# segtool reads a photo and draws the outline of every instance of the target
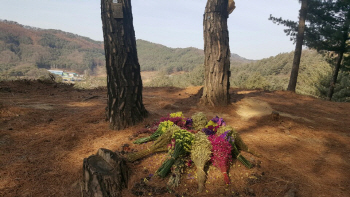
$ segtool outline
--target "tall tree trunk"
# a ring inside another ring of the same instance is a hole
[[[336,85],[338,75],[341,65],[343,58],[344,52],[346,52],[347,44],[349,37],[350,19],[350,11],[348,11],[346,17],[347,15],[346,20],[343,27],[343,37],[340,50],[338,53],[338,57],[337,61],[333,74],[332,80],[330,84],[327,100],[331,101],[332,97],[334,93],[335,83]]]
[[[131,6],[131,0],[101,0],[101,13],[103,26],[104,42],[106,61],[107,76],[108,102],[107,117],[110,123],[110,129],[119,130],[138,123],[145,117],[148,115],[142,101],[142,91],[143,87],[140,72],[140,67],[137,54],[136,43]]]
[[[304,38],[305,25],[305,21],[307,14],[307,0],[302,0],[301,8],[299,12],[299,20],[298,31],[294,56],[292,69],[288,87],[287,90],[290,91],[295,92],[297,81],[299,68],[302,51],[302,47]]]
[[[227,13],[228,0],[208,0],[205,10],[203,22],[204,30],[204,46],[205,60],[204,64],[205,68],[205,78],[203,94],[201,101],[202,104],[216,106],[223,106],[228,105],[230,99],[229,92],[230,85],[229,81],[230,73],[230,59],[229,38],[227,25],[228,11]]]
[[[337,62],[334,69],[331,82],[330,85],[327,97],[328,102],[329,100],[330,102],[334,93],[335,83],[336,85],[338,75],[340,68],[343,57],[343,53],[345,52],[340,52],[338,53]]]

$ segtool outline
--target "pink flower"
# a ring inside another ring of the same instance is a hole
[[[189,159],[186,164],[186,166],[190,167],[192,165],[192,161],[193,160]]]
[[[227,175],[228,167],[231,160],[231,155],[232,145],[224,138],[219,136],[213,135],[208,137],[208,138],[211,143],[213,148],[212,150],[213,154],[211,160],[214,166],[215,166],[220,169],[221,172],[223,173],[226,184],[229,184],[229,179]]]

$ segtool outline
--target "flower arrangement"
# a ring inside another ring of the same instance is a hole
[[[160,119],[161,122],[166,121],[170,121],[174,123],[176,125],[183,129],[190,130],[192,127],[192,119],[187,119],[183,116],[182,112],[175,112],[177,113],[172,113],[165,117],[160,118]]]
[[[222,126],[217,129],[217,133],[215,134],[220,135],[228,131],[230,131],[229,133],[234,139],[235,137],[235,136],[237,133],[231,126],[227,125],[226,126]]]
[[[169,156],[158,169],[156,174],[163,178],[172,172],[168,182],[168,187],[176,187],[180,183],[180,179],[185,167],[191,163],[186,163],[186,158],[191,152],[190,156],[197,169],[198,191],[202,192],[204,188],[204,184],[206,177],[206,173],[203,168],[209,161],[222,172],[226,184],[230,183],[228,172],[231,161],[235,158],[248,168],[252,167],[251,163],[239,153],[245,151],[254,155],[261,156],[254,151],[249,149],[237,132],[231,126],[227,125],[223,119],[217,116],[208,121],[204,113],[200,112],[195,114],[190,118],[185,118],[182,112],[177,112],[161,118],[156,131],[150,136],[136,140],[134,143],[139,144],[150,141],[155,140],[153,144],[146,149],[140,151],[135,153],[131,153],[127,155],[127,160],[133,162],[150,154],[161,151],[168,151]]]
[[[252,154],[259,157],[260,155],[258,154],[254,151],[249,149],[248,147],[243,141],[239,134],[230,126],[222,126],[224,127],[220,127],[217,132],[217,135],[221,135],[225,134],[225,138],[229,141],[232,146],[232,154],[233,158],[237,158],[241,163],[249,169],[252,168],[252,164],[242,155],[240,153],[241,150]]]
[[[206,125],[208,121],[207,118],[204,113],[200,112],[193,114],[191,118],[193,122],[192,125],[193,130],[198,131],[202,130]]]
[[[171,176],[169,178],[167,185],[168,187],[173,188],[177,187],[179,185],[181,177],[181,175],[184,171],[185,166],[186,167],[185,163],[185,159],[181,157],[177,159],[176,160],[172,168],[171,169]]]
[[[229,167],[229,162],[230,162],[232,158],[231,154],[232,146],[227,139],[226,140],[224,134],[219,136],[215,135],[212,135],[208,137],[208,138],[211,143],[213,148],[212,149],[213,154],[211,160],[214,166],[216,167],[223,173],[225,182],[227,184],[231,183],[230,182],[227,172]]]
[[[224,119],[217,117],[219,116],[217,116],[212,119],[206,124],[205,128],[202,129],[203,132],[207,135],[212,135],[216,134],[216,133],[218,129],[219,128],[223,126],[226,126],[226,123],[222,120]]]
[[[146,156],[157,152],[160,152],[168,150],[168,146],[167,146],[171,141],[174,131],[181,129],[178,126],[174,125],[172,125],[165,131],[163,135],[162,135],[148,148],[135,153],[131,153],[126,156],[127,160],[131,162],[133,162]]]
[[[157,171],[157,173],[159,176],[164,178],[169,172],[175,161],[175,160],[181,156],[185,155],[190,152],[192,143],[193,143],[194,135],[186,130],[180,129],[175,131],[174,132],[172,137],[175,139],[175,147],[172,153],[171,155],[170,153],[170,158],[167,159]]]
[[[204,188],[204,183],[206,178],[206,174],[204,170],[204,167],[207,162],[211,159],[212,149],[213,148],[210,141],[208,139],[206,135],[202,132],[197,132],[199,133],[195,134],[194,141],[192,145],[191,156],[191,158],[197,168],[198,191],[198,192],[202,192]]]
[[[160,136],[169,128],[173,125],[174,125],[174,122],[167,120],[168,121],[164,121],[160,123],[157,130],[151,135],[147,137],[138,139],[139,140],[134,141],[134,144],[141,144],[146,142],[155,140]]]
[[[182,112],[177,112],[169,114],[169,117],[172,118],[173,118],[177,117],[184,118],[184,116]]]

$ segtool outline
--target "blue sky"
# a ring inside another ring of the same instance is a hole
[[[287,36],[283,32],[284,27],[273,24],[268,18],[270,14],[287,19],[298,21],[298,11],[300,7],[298,0],[236,0],[236,8],[230,16],[228,22],[230,45],[231,52],[249,59],[261,59],[276,55],[280,53],[294,51],[294,45]],[[203,15],[206,3],[206,0],[131,0],[133,9],[134,25],[137,40],[141,39],[165,45],[166,46],[176,48],[194,47],[202,49],[204,45],[203,38]],[[100,13],[100,0],[0,0],[0,19],[16,21],[21,24],[47,29],[59,29],[102,41],[102,25]]]

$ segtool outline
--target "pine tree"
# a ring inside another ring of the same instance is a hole
[[[295,39],[296,43],[292,68],[289,82],[287,90],[290,91],[295,92],[299,70],[300,61],[302,52],[302,48],[304,37],[305,26],[305,22],[307,15],[308,0],[301,0],[301,8],[299,12],[299,22],[297,28],[297,32],[296,37]],[[292,28],[296,28],[297,23],[288,20],[284,20],[281,18],[276,18],[272,16],[270,16],[269,20],[272,20],[274,23],[283,24]]]
[[[143,87],[140,72],[140,67],[137,55],[135,34],[133,24],[131,5],[131,0],[101,0],[101,11],[103,27],[107,74],[108,104],[107,108],[108,110],[107,117],[110,122],[110,129],[119,130],[135,124],[141,121],[148,114],[142,102],[142,91]]]
[[[201,99],[201,103],[216,106],[223,106],[228,105],[230,99],[229,94],[230,82],[229,84],[230,70],[230,57],[229,40],[227,24],[228,12],[228,0],[207,0],[203,22],[204,28],[204,43],[205,63],[204,61],[205,70],[204,79],[205,77],[203,95]]]
[[[308,13],[306,20],[304,43],[307,47],[315,49],[318,51],[334,52],[337,57],[333,74],[328,93],[328,100],[331,100],[334,92],[334,88],[337,81],[338,74],[341,67],[346,68],[344,64],[348,61],[343,61],[344,57],[347,57],[350,51],[349,38],[350,30],[349,32],[350,20],[350,0],[309,0]],[[286,34],[290,36],[294,39],[297,31],[296,27],[296,23],[292,21],[279,19],[281,24],[288,26],[285,30]]]
[[[310,11],[312,14],[309,20],[310,24],[306,32],[305,38],[306,40],[306,45],[319,51],[324,51],[333,52],[337,54],[337,59],[333,73],[328,93],[328,100],[331,100],[334,92],[335,84],[337,83],[338,73],[342,66],[344,55],[350,52],[350,47],[347,43],[349,41],[350,13],[350,0],[338,0],[334,1],[327,0],[329,1],[316,2],[314,7]]]

